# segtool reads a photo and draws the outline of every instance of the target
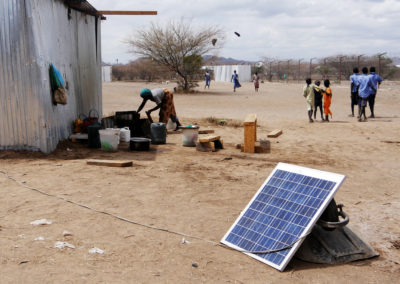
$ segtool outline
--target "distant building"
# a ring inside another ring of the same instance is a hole
[[[90,109],[95,108],[102,116],[101,69],[101,20],[96,11],[87,1],[79,0],[31,0],[27,1],[5,0],[0,0],[0,132],[0,149],[29,150],[39,150],[45,153],[55,150],[59,141],[67,139],[71,133],[73,121],[82,113],[87,115]],[[53,105],[50,86],[49,71],[50,63],[54,65],[60,72],[66,84],[68,96],[68,101],[66,105]]]
[[[112,80],[111,81],[112,70],[112,66],[110,65],[103,64],[102,67],[102,82],[111,82]]]
[[[203,69],[206,69],[213,70],[214,76],[214,80],[217,82],[230,82],[234,71],[235,69],[239,77],[239,81],[242,82],[247,82],[252,81],[251,69],[251,65],[216,65],[214,66],[203,66],[202,70]]]

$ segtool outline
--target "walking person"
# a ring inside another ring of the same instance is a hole
[[[306,99],[309,122],[311,123],[314,122],[312,118],[313,111],[314,105],[314,99],[313,84],[311,84],[311,78],[307,78],[306,80],[306,84],[303,89],[303,95]]]
[[[206,70],[205,77],[205,85],[204,89],[206,89],[207,86],[209,90],[210,86],[211,76],[208,70]]]
[[[375,72],[375,67],[370,67],[370,72],[369,76],[371,79],[374,89],[371,89],[371,92],[369,97],[368,98],[368,102],[371,113],[370,118],[374,118],[374,110],[375,100],[378,88],[378,87],[382,82],[383,81],[381,77],[377,74]]]
[[[234,70],[234,74],[232,75],[231,82],[233,82],[234,86],[233,87],[234,93],[236,90],[236,88],[240,88],[241,86],[239,82],[239,76],[236,72],[236,70]]]
[[[254,88],[255,86],[255,92],[258,92],[259,86],[259,79],[260,79],[257,72],[253,75]]]
[[[359,87],[359,83],[358,79],[360,75],[357,67],[356,67],[354,68],[353,69],[353,73],[350,77],[351,87],[351,116],[354,117],[354,106],[357,105],[358,105],[359,96],[358,91]]]
[[[359,76],[359,85],[360,83],[359,90],[359,113],[358,120],[359,122],[368,120],[365,113],[365,109],[367,105],[368,98],[372,92],[376,93],[376,90],[372,82],[372,78],[368,74],[368,68],[363,66],[362,71],[362,75]],[[364,119],[362,119],[362,116],[364,116]]]
[[[316,114],[319,107],[321,118],[321,120],[324,121],[323,115],[322,104],[322,91],[319,86],[320,86],[320,81],[318,80],[317,79],[314,83],[313,91],[314,93],[314,121],[316,118]]]

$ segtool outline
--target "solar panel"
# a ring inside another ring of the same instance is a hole
[[[226,245],[242,252],[279,270],[283,271],[305,238],[330,202],[345,176],[337,174],[283,163],[279,163],[222,239],[221,242]]]

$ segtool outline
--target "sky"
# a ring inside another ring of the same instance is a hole
[[[183,19],[194,28],[201,27],[216,26],[224,30],[225,34],[224,46],[215,55],[243,60],[258,61],[265,57],[283,60],[288,59],[299,59],[322,58],[341,54],[350,55],[356,55],[365,54],[370,56],[385,52],[390,56],[400,56],[400,0],[281,0],[277,1],[267,0],[204,0],[200,1],[180,0],[149,0],[145,1],[117,0],[87,0],[98,10],[125,10],[140,11],[149,10],[158,12],[158,16],[126,16],[106,15],[107,19],[102,22],[102,57],[104,62],[112,64],[119,63],[126,63],[136,59],[137,55],[129,52],[129,46],[124,42],[128,39],[134,37],[136,31],[143,29],[148,29],[152,22],[163,25],[172,20],[178,21]],[[241,36],[236,36],[233,32],[238,32]]]

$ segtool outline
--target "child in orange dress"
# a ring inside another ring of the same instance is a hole
[[[325,81],[324,79],[324,85],[326,88],[324,92],[323,90],[323,96],[324,102],[323,104],[324,108],[325,122],[329,122],[329,120],[328,116],[330,115],[332,119],[332,113],[329,108],[330,108],[332,96],[332,92],[330,86],[330,82],[327,78]]]

